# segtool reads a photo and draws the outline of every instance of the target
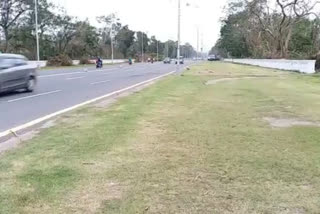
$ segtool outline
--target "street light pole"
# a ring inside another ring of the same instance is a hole
[[[142,61],[144,64],[144,37],[143,39],[144,35],[143,34],[145,33],[141,32],[142,38]]]
[[[181,44],[180,38],[181,40],[180,36],[181,22],[181,0],[178,0],[178,40],[177,55],[177,72],[180,72],[180,42]]]
[[[39,42],[38,27],[38,11],[37,0],[34,0],[35,8],[35,23],[36,39],[36,43],[37,55],[38,67],[39,65],[40,57]]]
[[[114,50],[113,35],[113,21],[112,21],[110,34],[111,44],[111,52],[112,64],[114,64]]]
[[[197,26],[197,61],[199,58],[199,26]]]
[[[159,60],[159,41],[157,39],[157,63]]]

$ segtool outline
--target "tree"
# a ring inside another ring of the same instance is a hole
[[[298,35],[299,33],[298,28],[307,30],[307,32],[312,32],[307,35],[303,35],[303,39],[311,40],[313,45],[318,45],[319,26],[316,22],[308,27],[309,23],[304,20],[312,21],[311,16],[315,16],[317,20],[315,8],[318,3],[316,0],[276,0],[272,1],[266,0],[235,0],[228,4],[226,17],[223,21],[220,38],[216,45],[217,49],[225,54],[229,53],[233,56],[238,57],[253,56],[251,57],[278,58],[287,58],[296,55],[291,53],[294,46],[292,42],[299,46],[304,44],[298,42],[298,38],[302,38],[302,34]],[[314,50],[304,54],[311,54]]]
[[[222,56],[226,57],[229,55],[233,57],[242,58],[250,56],[250,53],[246,38],[244,33],[243,33],[241,25],[239,25],[239,19],[242,19],[243,14],[242,13],[238,13],[234,15],[230,15],[227,19],[223,21],[223,25],[220,32],[220,38],[218,41],[216,46],[218,50],[220,50]]]
[[[17,24],[17,20],[29,9],[30,4],[30,0],[1,0],[0,5],[0,27],[2,28],[4,36],[5,42],[3,50],[4,52],[8,52],[9,42],[12,37],[11,33],[10,35],[10,30],[13,26]]]
[[[128,54],[129,50],[129,48],[133,45],[135,37],[134,38],[135,32],[131,30],[130,30],[128,26],[127,25],[123,27],[122,27],[117,34],[115,38],[117,42],[117,46],[119,50],[123,55],[126,58]]]
[[[56,43],[55,48],[57,53],[64,54],[66,54],[66,51],[69,44],[76,35],[78,33],[76,32],[77,26],[74,22],[74,18],[71,17],[65,14],[56,17],[54,25],[55,25],[54,33],[53,31],[52,33],[54,42]]]
[[[121,23],[119,22],[120,20],[121,19],[117,18],[115,14],[111,14],[107,16],[101,16],[97,17],[97,21],[102,24],[104,25],[103,28],[100,29],[100,32],[102,40],[101,41],[102,49],[101,51],[106,54],[112,51],[111,48],[112,48],[111,43],[114,42],[114,43],[117,41],[114,41],[115,36],[116,36],[121,28]],[[107,50],[110,49],[110,51]]]
[[[91,56],[97,56],[99,55],[98,51],[99,41],[99,35],[96,28],[94,27],[93,27],[87,20],[82,22],[82,21],[75,23],[76,29],[75,28],[74,36],[71,40],[66,51],[67,54],[73,58],[77,58],[79,59],[84,57],[88,58]]]
[[[196,56],[196,52],[190,43],[187,43],[181,46],[181,55],[185,58],[191,58],[195,56]]]

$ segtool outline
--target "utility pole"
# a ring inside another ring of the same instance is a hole
[[[181,37],[180,39],[181,22],[181,0],[178,0],[178,40],[177,55],[177,72],[180,72],[180,46],[181,40],[180,42]]]
[[[38,5],[37,0],[34,0],[35,8],[35,25],[36,41],[37,57],[38,65],[36,66],[39,66],[40,57],[39,42],[38,27]]]
[[[144,37],[143,39],[144,35],[143,34],[145,33],[141,32],[142,38],[142,62],[144,62]]]
[[[201,59],[203,60],[204,55],[203,52],[204,47],[203,38],[203,32],[201,35]]]
[[[166,44],[166,53],[167,51],[166,56],[169,57],[169,39]]]
[[[157,63],[159,60],[159,41],[157,39]]]
[[[113,34],[113,29],[114,21],[113,23],[114,18],[112,18],[111,31],[110,32],[111,46],[111,52],[112,64],[114,64],[114,47],[113,36],[114,32]]]
[[[199,57],[199,26],[197,26],[197,61]]]

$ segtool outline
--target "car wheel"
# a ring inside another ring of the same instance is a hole
[[[36,82],[34,78],[32,77],[30,77],[27,83],[26,91],[29,92],[33,92],[35,87]]]

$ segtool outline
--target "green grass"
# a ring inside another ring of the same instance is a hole
[[[80,65],[64,66],[48,66],[40,68],[40,71],[54,70],[57,69],[67,69],[84,68],[95,68],[95,64],[89,64],[85,65]],[[114,65],[121,64],[123,63],[116,63],[114,64],[105,64],[103,65],[104,67]]]
[[[92,66],[92,64],[90,65],[80,65],[64,66],[48,66],[40,68],[40,71],[52,70],[59,69],[68,69],[83,68],[88,68],[95,67],[94,63]]]
[[[109,108],[87,107],[59,119],[59,123],[56,127],[45,130],[38,136],[14,150],[2,155],[0,163],[0,213],[320,213],[320,136],[319,127],[305,126],[282,128],[272,127],[262,119],[266,117],[283,118],[320,122],[320,80],[318,76],[310,76],[253,67],[216,62],[196,65],[182,76],[172,76],[134,95],[124,98]],[[253,79],[227,81],[207,86],[206,81],[219,78],[245,77],[244,76],[258,77]]]

